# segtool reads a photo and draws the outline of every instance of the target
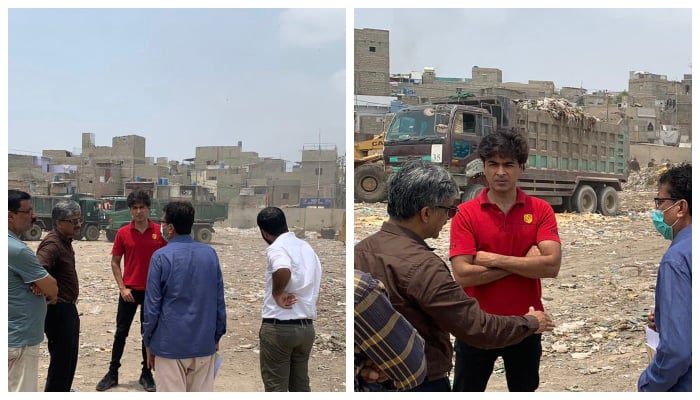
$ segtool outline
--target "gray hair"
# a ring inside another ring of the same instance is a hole
[[[408,161],[398,172],[390,176],[388,195],[388,204],[387,211],[390,216],[398,220],[407,220],[418,214],[423,207],[434,207],[450,199],[455,199],[459,192],[458,187],[446,169],[426,161],[418,160]]]
[[[72,200],[62,200],[54,205],[52,209],[52,220],[54,221],[66,219],[71,216],[76,214],[79,215],[81,214],[81,210],[80,205],[76,202]]]

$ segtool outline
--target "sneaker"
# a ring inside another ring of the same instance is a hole
[[[115,373],[108,372],[100,381],[96,386],[96,390],[99,391],[104,391],[109,389],[117,385],[118,385],[118,375]]]
[[[152,374],[150,372],[142,372],[142,373],[139,379],[139,382],[144,388],[147,392],[155,392],[156,390],[156,385],[153,378]]]

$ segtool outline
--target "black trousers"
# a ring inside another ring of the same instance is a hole
[[[472,392],[485,391],[496,360],[499,356],[503,358],[508,389],[512,392],[534,392],[539,385],[539,367],[542,350],[541,343],[541,334],[535,334],[526,338],[520,343],[503,348],[486,350],[476,348],[468,345],[458,340],[455,341],[455,376],[453,386],[453,391]]]
[[[145,295],[145,290],[132,290],[131,293],[135,301],[129,302],[124,301],[120,294],[119,296],[116,320],[116,330],[112,350],[111,360],[109,370],[112,373],[117,373],[121,365],[120,361],[123,355],[125,345],[137,308],[140,308],[141,333],[143,333],[143,306]],[[148,371],[147,364],[147,357],[145,347],[142,339],[142,371]]]
[[[446,378],[441,378],[430,381],[425,381],[411,390],[407,390],[410,392],[450,392],[450,385],[449,378],[445,377]]]
[[[50,361],[45,388],[45,392],[68,392],[71,388],[77,366],[79,345],[80,322],[76,305],[71,303],[57,303],[47,306],[47,314],[45,320],[45,333],[48,340],[48,348],[50,355]]]

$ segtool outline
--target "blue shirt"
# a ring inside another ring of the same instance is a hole
[[[212,247],[194,241],[190,235],[180,235],[171,239],[166,246],[154,252],[150,262],[144,304],[143,341],[153,354],[163,358],[180,359],[209,356],[216,352],[216,345],[226,330],[226,314],[223,279],[217,254]]]
[[[638,391],[692,391],[692,306],[691,302],[692,266],[692,224],[679,231],[661,261],[657,278],[655,302],[655,323],[659,338],[659,343],[655,357],[638,379]]]
[[[33,251],[12,232],[8,230],[8,348],[22,348],[26,346],[34,346],[40,344],[44,338],[44,321],[47,309],[45,296],[36,296],[28,289],[31,283],[44,278],[49,275],[47,271],[40,264]]]

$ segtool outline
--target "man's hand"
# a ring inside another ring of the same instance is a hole
[[[154,355],[150,352],[150,348],[146,347],[147,359],[147,369],[148,367],[150,371],[151,370],[155,371],[155,355]]]
[[[126,287],[122,289],[120,289],[120,294],[122,298],[125,302],[135,302],[135,300],[133,296],[130,288]]]
[[[652,308],[648,316],[648,327],[653,330],[656,331],[655,318],[655,309]]]
[[[551,317],[542,311],[536,311],[533,306],[530,306],[529,311],[526,315],[531,315],[535,316],[538,320],[539,326],[535,333],[542,333],[546,331],[552,331],[555,326],[551,319]]]
[[[381,370],[380,370],[372,360],[366,359],[359,373],[366,383],[381,383],[386,381],[389,379],[387,375]]]
[[[45,296],[45,295],[39,287],[33,283],[31,283],[28,288],[34,295],[39,296]],[[56,304],[57,301],[57,297],[53,297],[53,298],[46,296],[46,300],[48,305]]]
[[[297,302],[297,297],[293,294],[284,292],[277,295],[273,294],[273,297],[278,306],[285,309],[291,309],[293,305]]]
[[[531,246],[526,255],[526,257],[534,256],[538,256],[542,255],[540,251],[538,246],[536,244],[532,246]]]

